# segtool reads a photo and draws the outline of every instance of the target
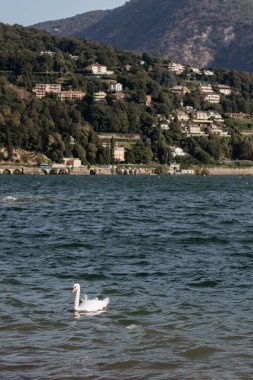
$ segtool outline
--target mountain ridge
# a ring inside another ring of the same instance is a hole
[[[146,51],[159,56],[164,56],[183,63],[203,67],[209,66],[218,67],[223,67],[248,71],[253,71],[253,0],[247,0],[238,1],[232,0],[204,0],[200,2],[193,0],[137,0],[132,0],[117,8],[107,11],[95,11],[64,20],[53,22],[50,25],[43,23],[32,26],[62,35],[74,35],[100,41],[122,48],[141,52]],[[71,25],[75,24],[74,29]]]

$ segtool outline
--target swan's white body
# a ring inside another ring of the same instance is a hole
[[[73,289],[73,293],[76,293],[75,298],[74,307],[74,311],[81,312],[94,312],[102,310],[106,308],[109,302],[109,298],[105,298],[104,300],[98,300],[98,298],[88,300],[87,296],[85,296],[85,298],[81,300],[81,304],[80,301],[80,285],[78,284],[74,284]]]

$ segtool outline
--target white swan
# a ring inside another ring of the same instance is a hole
[[[81,304],[80,301],[80,284],[76,283],[73,287],[73,293],[76,293],[75,298],[74,307],[74,311],[81,312],[94,312],[102,310],[106,308],[109,302],[109,298],[105,298],[104,300],[98,300],[98,298],[88,300],[87,296],[85,296],[85,298],[81,300]]]

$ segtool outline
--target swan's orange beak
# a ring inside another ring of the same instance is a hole
[[[76,290],[76,287],[73,287],[72,292],[73,294]]]

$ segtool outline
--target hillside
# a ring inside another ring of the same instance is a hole
[[[91,28],[92,26],[102,20],[105,16],[109,14],[110,11],[93,11],[89,12],[64,19],[55,20],[36,24],[34,27],[38,29],[45,30],[56,35],[62,36],[67,35],[77,35],[85,29]]]
[[[162,165],[177,162],[186,167],[200,163],[212,163],[225,159],[244,159],[253,160],[253,74],[236,71],[220,70],[201,70],[152,56],[146,52],[141,56],[97,42],[88,41],[72,37],[57,37],[46,32],[20,27],[0,24],[0,160],[6,160],[26,162],[30,151],[33,157],[47,157],[51,161],[62,162],[63,158],[79,158],[83,164],[111,164],[117,162],[137,164],[154,163]],[[17,155],[17,150],[22,153]]]
[[[179,0],[131,0],[124,5],[113,10],[96,14],[92,13],[91,25],[87,22],[88,14],[79,15],[70,19],[36,25],[34,26],[64,35],[75,35],[100,41],[129,50],[148,51],[156,55],[168,57],[184,63],[201,67],[224,67],[249,71],[253,71],[253,0]]]

